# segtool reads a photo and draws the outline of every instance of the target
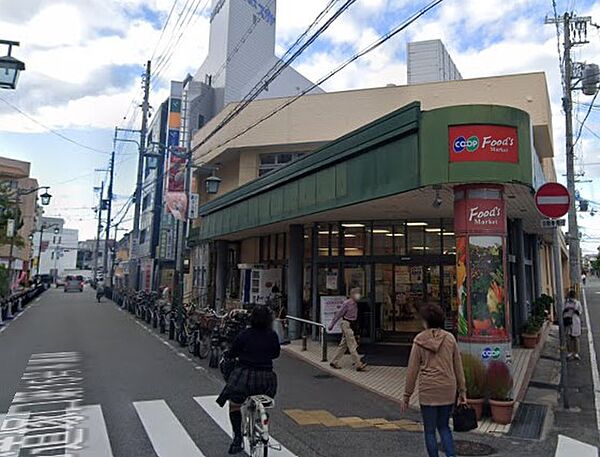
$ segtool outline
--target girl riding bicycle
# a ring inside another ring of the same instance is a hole
[[[271,310],[265,306],[256,306],[252,312],[250,320],[250,328],[243,330],[234,341],[227,357],[237,360],[235,367],[229,376],[226,385],[216,401],[222,408],[229,400],[230,419],[234,435],[233,441],[229,449],[229,454],[237,454],[243,451],[242,419],[241,406],[248,397],[256,395],[265,395],[274,399],[277,391],[277,377],[273,369],[273,360],[280,356],[280,345],[278,336],[273,330],[273,316]]]

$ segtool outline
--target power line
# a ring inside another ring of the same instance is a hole
[[[163,26],[159,37],[157,41],[150,60],[153,60],[155,56],[159,46],[161,39],[162,39],[167,28],[173,13],[179,0],[174,0],[174,1],[169,12],[166,20]]]
[[[557,48],[559,64],[561,75],[561,82],[562,88],[564,93],[566,89],[565,86],[565,82],[563,60],[562,55],[560,47],[560,28],[559,24],[560,20],[558,15],[557,8],[556,0],[552,0],[552,5],[555,25],[556,30]]]
[[[196,149],[204,144],[236,117],[270,85],[281,73],[286,68],[299,56],[342,14],[357,1],[355,0],[346,0],[344,4],[297,50],[285,61],[279,60],[251,90],[233,110],[196,146]],[[315,26],[317,19],[322,18],[322,12],[314,22],[309,26],[308,30]],[[306,30],[294,44],[293,47],[300,41],[302,37],[308,34]],[[332,4],[328,4],[325,9],[331,8]],[[311,90],[317,87],[315,85]]]
[[[594,106],[594,103],[600,91],[596,91],[586,113],[585,117],[584,117],[583,121],[576,120],[580,123],[580,127],[578,131],[577,135],[573,144],[573,148],[575,147],[580,139],[582,132],[582,131],[589,116]]]
[[[0,96],[0,100],[22,115],[36,124],[44,128],[49,132],[66,141],[84,149],[99,153],[106,154],[110,154],[109,152],[105,151],[89,146],[71,138],[59,132],[39,121],[21,109],[17,106],[5,99]]]
[[[260,119],[225,141],[212,148],[212,150],[220,148],[226,145],[232,141],[242,136],[248,132],[283,110],[317,87],[330,79],[349,65],[380,46],[408,27],[413,23],[432,9],[443,2],[445,0],[435,0],[416,12],[395,28],[383,35],[376,41],[356,54],[325,76],[304,90],[299,94],[289,99],[273,111]],[[197,149],[204,143],[201,143],[193,149]]]

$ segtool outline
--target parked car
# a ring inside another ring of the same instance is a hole
[[[55,284],[56,288],[64,287],[65,285],[65,279],[63,278],[56,278]]]
[[[64,291],[67,292],[74,290],[75,291],[83,292],[84,286],[84,278],[80,275],[75,276],[67,276],[65,282]]]

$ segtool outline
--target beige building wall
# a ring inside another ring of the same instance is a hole
[[[194,136],[192,143],[195,162],[214,162],[224,151],[245,148],[310,143],[328,142],[364,125],[411,102],[420,101],[423,111],[446,106],[470,104],[497,104],[515,107],[530,113],[538,155],[545,157],[553,157],[552,123],[551,110],[545,73],[533,73],[405,86],[398,86],[337,92],[305,96],[237,138],[232,138],[281,107],[289,98],[260,100],[255,101],[229,123],[227,128],[222,129],[204,143],[205,139],[222,120],[235,108],[235,104],[229,105]]]
[[[23,226],[19,229],[18,234],[22,239],[24,243],[23,247],[14,246],[13,250],[13,258],[18,259],[24,262],[29,262],[32,257],[32,247],[28,236],[36,229],[36,222],[38,206],[37,203],[37,191],[27,195],[23,195],[19,197],[19,205],[23,222]],[[29,178],[30,168],[30,163],[2,157],[0,157],[0,182],[10,184],[15,192],[15,201],[16,199],[16,189],[23,190],[35,189],[39,186],[37,180]],[[10,255],[10,245],[2,245],[0,248],[0,257],[8,259]]]

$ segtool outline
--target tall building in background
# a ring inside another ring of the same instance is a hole
[[[265,0],[263,5],[251,0],[213,0],[210,21],[209,51],[207,56],[193,78],[188,78],[185,82],[183,101],[182,145],[187,146],[194,133],[215,116],[229,103],[242,100],[280,59],[275,54],[276,32],[276,0]],[[274,98],[295,95],[310,87],[313,83],[291,67],[287,67],[258,98]],[[322,93],[321,88],[315,88],[312,93]]]
[[[408,85],[457,80],[463,80],[462,76],[441,40],[431,40],[407,43],[407,81]]]
[[[35,250],[34,255],[40,259],[40,266],[39,271],[41,275],[50,275],[55,279],[64,275],[66,270],[73,270],[77,268],[78,240],[78,230],[63,227],[65,222],[63,218],[43,217],[39,222],[39,226],[44,225],[48,227],[52,226],[58,228],[58,233],[55,233],[53,229],[45,230],[40,240],[40,229],[35,233],[33,243]]]

